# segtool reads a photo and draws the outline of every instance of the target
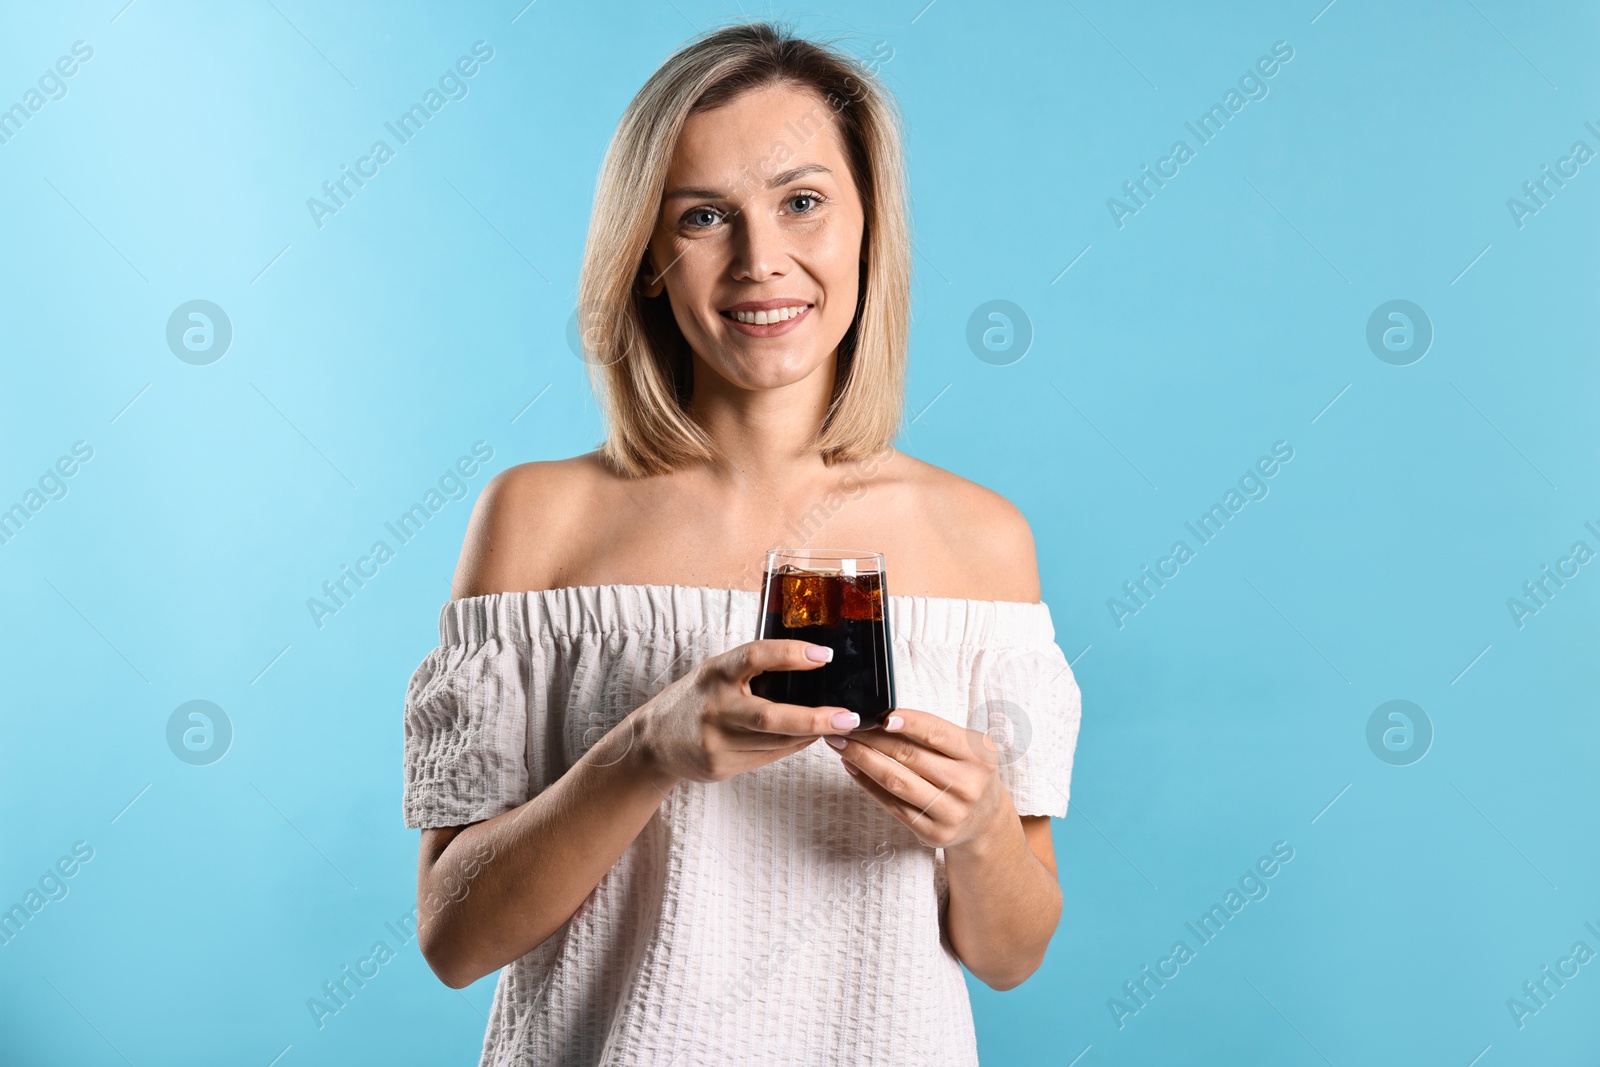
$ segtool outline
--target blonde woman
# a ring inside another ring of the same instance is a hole
[[[1012,989],[1039,968],[1062,909],[1049,817],[1065,815],[1080,698],[1041,596],[1031,531],[1017,509],[993,492],[895,450],[906,367],[911,249],[898,125],[889,97],[863,66],[839,52],[758,23],[714,31],[671,56],[628,105],[602,166],[579,288],[585,352],[608,426],[597,452],[508,468],[485,487],[472,516],[437,647],[410,680],[405,717],[404,821],[420,830],[419,944],[435,974],[456,989],[500,970],[482,1064],[975,1064],[978,1049],[962,966],[993,989]],[[753,641],[764,551],[806,541],[882,551],[892,583],[887,607],[900,708],[882,729],[860,730],[851,712],[767,702],[750,694],[754,674],[816,667],[805,641]]]

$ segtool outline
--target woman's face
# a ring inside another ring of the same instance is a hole
[[[777,86],[745,92],[722,107],[689,117],[676,145],[655,230],[650,241],[645,291],[655,297],[665,288],[677,324],[700,361],[739,388],[766,389],[797,382],[827,364],[855,316],[863,254],[864,213],[829,104],[813,91]]]

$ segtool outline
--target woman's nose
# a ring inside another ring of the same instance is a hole
[[[787,251],[784,246],[784,236],[776,220],[765,216],[757,209],[740,210],[734,221],[734,261],[732,268],[736,276],[758,281],[774,275],[781,275],[787,259]]]

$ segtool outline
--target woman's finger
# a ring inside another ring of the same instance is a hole
[[[845,708],[832,706],[812,707],[769,701],[758,697],[752,696],[733,700],[721,715],[721,723],[730,731],[745,731],[779,736],[780,743],[786,743],[783,739],[845,732],[859,725],[859,718]],[[838,722],[833,721],[836,715],[845,716]]]
[[[900,721],[892,730],[887,724],[884,729],[889,735],[913,738],[927,747],[955,759],[961,759],[973,755],[994,763],[998,757],[984,754],[994,752],[982,744],[983,735],[931,713],[915,709],[897,708],[885,723],[892,723],[897,717]]]
[[[796,639],[759,639],[735,647],[705,661],[707,669],[730,683],[747,686],[751,677],[767,671],[809,670],[817,668],[830,661],[833,654],[831,648]],[[812,658],[813,654],[822,658]]]
[[[723,731],[723,748],[734,751],[747,751],[751,752],[785,750],[798,751],[816,742],[818,738],[814,736],[795,737],[788,735],[734,729]]]
[[[920,812],[933,804],[946,790],[924,778],[913,769],[891,758],[874,748],[849,738],[839,754],[885,792],[911,806],[913,811]]]
[[[846,760],[842,761],[847,769],[854,769],[853,780],[878,803],[909,828],[925,832],[932,828],[931,820],[925,810],[919,808],[890,792],[869,775]]]
[[[939,788],[955,780],[959,770],[959,761],[929,747],[912,738],[896,733],[886,733],[880,730],[852,732],[847,738],[848,744],[840,753],[849,754],[851,744],[870,748],[910,769]]]

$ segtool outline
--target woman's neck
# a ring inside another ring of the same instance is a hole
[[[700,469],[699,474],[713,484],[732,490],[786,495],[798,487],[828,476],[828,468],[810,441],[826,415],[832,395],[837,353],[803,379],[777,388],[754,390],[737,387],[696,360],[696,371],[691,403],[695,419],[713,440],[718,455]]]

